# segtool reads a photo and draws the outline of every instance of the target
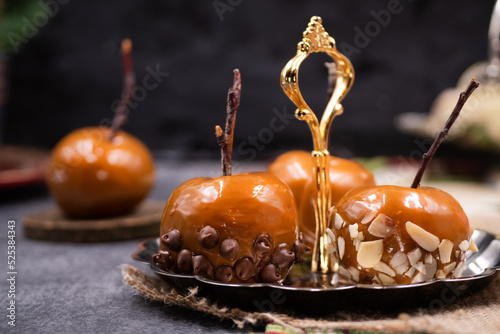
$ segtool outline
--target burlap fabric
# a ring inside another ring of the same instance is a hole
[[[433,310],[425,309],[415,309],[408,313],[392,314],[337,312],[327,317],[315,318],[276,313],[246,312],[239,309],[220,306],[212,303],[208,300],[197,296],[197,288],[192,289],[186,293],[179,293],[171,286],[157,276],[149,275],[130,265],[126,265],[122,269],[124,281],[149,299],[170,305],[174,305],[206,313],[222,319],[230,319],[240,328],[246,325],[254,325],[264,322],[272,322],[295,330],[299,333],[306,329],[350,329],[368,331],[393,332],[420,332],[446,334],[451,333],[500,333],[500,274],[490,285],[468,297],[463,297],[450,304]],[[475,219],[477,227],[499,235],[499,223],[491,224],[499,220],[498,219]],[[486,223],[480,225],[481,220]]]

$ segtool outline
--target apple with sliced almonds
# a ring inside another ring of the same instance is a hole
[[[358,188],[350,191],[330,209],[329,227],[327,231],[339,262],[341,273],[358,283],[369,283],[385,285],[416,283],[438,278],[451,278],[460,277],[465,263],[466,251],[477,249],[471,239],[473,230],[464,211],[460,205],[450,194],[432,187],[419,187],[422,176],[432,157],[458,115],[465,102],[479,84],[473,79],[467,89],[461,94],[457,104],[443,130],[438,136],[429,150],[424,156],[411,188],[388,185]]]

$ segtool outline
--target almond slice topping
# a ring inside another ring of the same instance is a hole
[[[384,285],[392,285],[396,283],[396,282],[393,278],[388,276],[388,275],[381,273],[379,273],[378,276],[383,286]]]
[[[420,246],[427,251],[432,252],[437,249],[440,243],[438,237],[428,232],[424,229],[417,225],[413,223],[408,221],[406,224],[406,229],[411,238]]]
[[[477,252],[478,250],[477,246],[474,241],[474,240],[471,239],[469,250],[473,252]]]
[[[342,259],[344,255],[345,251],[345,240],[340,235],[338,238],[338,242],[339,258]]]
[[[337,213],[335,213],[334,225],[337,231],[338,230],[339,230],[345,223],[341,216]]]
[[[451,263],[443,268],[443,270],[445,274],[446,275],[447,275],[451,272],[456,268],[456,263],[454,262],[452,263]]]
[[[439,254],[441,263],[445,264],[450,262],[451,260],[451,255],[453,248],[453,242],[447,239],[443,239],[440,244],[439,247]]]
[[[470,245],[468,241],[467,240],[463,240],[459,245],[460,251],[461,249],[464,253],[465,252],[469,249]]]
[[[390,266],[385,263],[381,261],[374,266],[373,265],[373,269],[390,276],[392,277],[396,276],[396,272]]]
[[[351,239],[354,239],[358,237],[358,224],[354,223],[356,224],[349,225],[348,228],[350,235]]]
[[[411,265],[411,266],[415,266],[416,264],[420,259],[422,255],[420,248],[415,248],[415,249],[407,254],[408,256],[409,261]]]
[[[373,241],[360,242],[359,249],[357,255],[357,260],[360,265],[365,268],[371,268],[377,264],[381,260],[383,252],[383,240],[377,240]]]
[[[389,235],[390,235],[393,230],[393,228],[392,227],[388,225],[388,223],[392,223],[391,219],[387,216],[383,214],[379,214],[371,223],[369,227],[368,228],[368,232],[374,236],[377,237],[383,238]]]
[[[367,224],[371,222],[375,217],[377,214],[377,212],[371,212],[367,214],[366,214],[361,221],[361,224]]]
[[[396,272],[397,274],[401,275],[408,270],[409,266],[408,260],[407,256],[403,253],[399,251],[398,252],[394,254],[389,263],[389,266],[393,268]]]

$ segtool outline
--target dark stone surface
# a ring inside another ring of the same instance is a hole
[[[225,0],[207,1],[180,0],[170,1],[96,0],[80,1],[72,0],[60,7],[57,15],[17,54],[12,56],[11,79],[11,97],[5,117],[5,140],[12,143],[50,147],[72,129],[98,123],[112,116],[111,106],[121,92],[121,67],[118,54],[119,41],[128,36],[134,41],[134,58],[139,84],[155,67],[170,74],[155,88],[147,91],[134,108],[125,129],[142,139],[155,151],[166,151],[169,156],[214,157],[218,154],[213,127],[224,122],[226,92],[232,81],[232,69],[238,67],[242,73],[242,103],[236,124],[235,157],[247,160],[266,159],[285,149],[311,147],[310,133],[305,123],[290,118],[274,123],[279,131],[269,131],[277,112],[292,114],[294,107],[281,90],[278,79],[282,68],[295,52],[295,47],[312,14],[322,16],[325,27],[352,61],[356,71],[355,83],[344,104],[346,112],[335,121],[332,131],[332,152],[338,155],[406,155],[417,146],[410,136],[399,133],[393,126],[393,118],[400,113],[410,111],[426,111],[439,92],[455,84],[459,76],[469,65],[487,59],[487,32],[494,1],[415,0],[331,1],[264,1]],[[316,55],[301,66],[301,86],[306,99],[315,110],[321,111],[325,102],[326,71],[323,66],[324,57]],[[399,3],[396,13],[377,26],[375,17],[393,3]],[[213,5],[218,3],[232,4],[220,16]],[[358,47],[357,52],[349,52],[347,44]],[[372,35],[362,40],[359,30]]]
[[[0,282],[0,303],[2,311],[2,319],[0,323],[0,332],[31,333],[162,333],[176,334],[197,333],[234,333],[245,332],[236,329],[231,322],[222,322],[218,319],[199,313],[147,301],[122,281],[120,265],[125,264],[132,264],[145,271],[150,271],[147,267],[132,260],[131,255],[136,249],[137,240],[107,243],[87,244],[58,243],[26,239],[23,235],[22,226],[22,219],[25,214],[52,206],[54,203],[49,197],[42,197],[0,203],[0,242],[2,250],[0,269],[3,278]],[[158,181],[151,197],[166,201],[172,190],[182,182],[195,176],[215,174],[219,172],[219,163],[158,163]],[[16,327],[12,328],[7,323],[8,287],[7,280],[7,222],[13,218],[16,222]],[[250,169],[255,169],[263,166],[245,166]]]

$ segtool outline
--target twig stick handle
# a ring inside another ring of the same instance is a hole
[[[115,115],[112,122],[111,129],[108,140],[112,140],[126,121],[127,121],[128,107],[133,95],[136,84],[136,79],[134,71],[132,56],[132,43],[130,39],[124,39],[121,45],[121,49],[123,68],[123,88],[120,101],[115,111]]]
[[[241,75],[238,69],[233,70],[234,76],[232,87],[228,90],[226,110],[226,122],[224,132],[218,124],[215,128],[216,136],[218,144],[221,150],[222,175],[227,176],[232,174],[232,152],[235,122],[236,118],[236,113],[240,105],[241,91]]]
[[[440,145],[443,141],[455,121],[458,117],[465,103],[470,96],[473,92],[480,84],[473,78],[469,84],[465,91],[461,92],[457,103],[452,112],[445,125],[432,144],[427,153],[424,154],[416,175],[410,188],[418,188],[424,173],[428,166],[432,158]]]

